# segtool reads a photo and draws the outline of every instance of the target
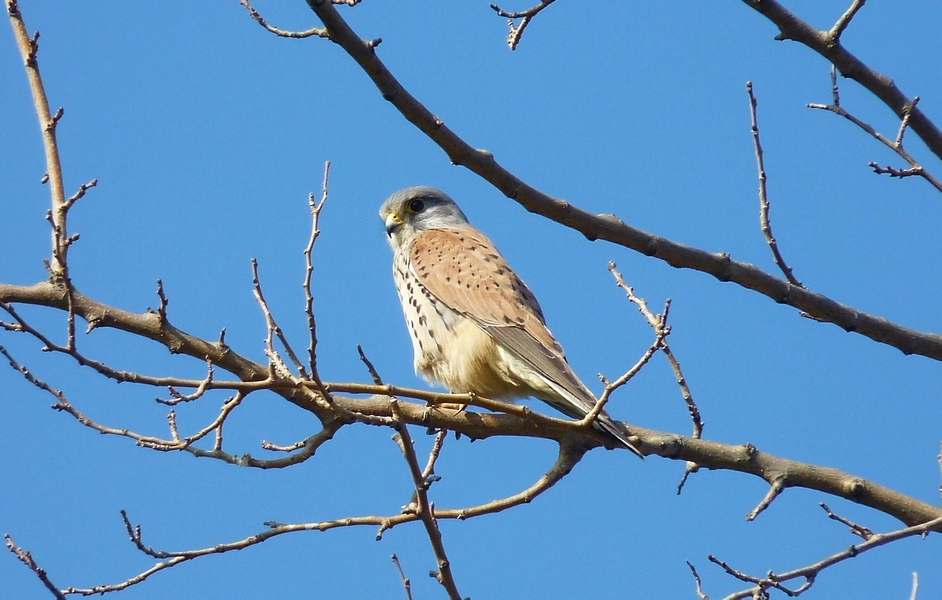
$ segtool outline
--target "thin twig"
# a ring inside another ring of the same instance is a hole
[[[266,353],[269,358],[270,373],[274,376],[285,377],[290,375],[290,371],[275,349],[273,343],[273,335],[277,337],[303,380],[308,378],[307,371],[293,350],[282,330],[277,324],[268,306],[263,294],[258,273],[258,262],[254,257],[251,261],[252,273],[253,292],[265,318],[267,326]]]
[[[907,354],[914,353],[942,360],[942,335],[916,331],[839,303],[825,296],[792,285],[747,263],[733,260],[728,254],[693,248],[627,225],[614,215],[590,213],[567,201],[544,194],[503,167],[490,152],[473,147],[459,136],[431,111],[417,100],[395,77],[368,41],[360,38],[332,5],[314,0],[307,0],[308,4],[331,32],[331,38],[355,60],[376,86],[379,93],[391,103],[398,111],[443,150],[452,164],[466,167],[526,209],[581,233],[591,240],[605,240],[657,259],[677,268],[688,268],[707,273],[724,282],[731,282],[764,295],[779,303],[794,307],[821,321],[832,323],[881,343],[895,347]],[[831,60],[858,66],[866,72],[865,87],[891,86],[890,94],[881,97],[896,111],[896,98],[901,95],[889,79],[879,77],[847,52]],[[910,127],[942,157],[942,134],[918,109],[913,111]],[[773,0],[749,4],[777,23],[789,23],[789,32],[800,22]],[[823,42],[808,40],[812,47],[830,55]],[[812,30],[805,23],[800,26]]]
[[[753,86],[751,82],[746,82],[746,88],[750,103],[751,131],[753,139],[758,172],[758,190],[760,205],[760,228],[773,255],[773,259],[775,263],[783,273],[788,281],[796,286],[803,287],[802,283],[794,277],[792,268],[785,263],[773,234],[769,217],[770,205],[767,194],[767,177],[764,165],[763,151],[761,146],[757,121],[757,101],[753,91]]]
[[[315,36],[329,39],[329,35],[326,29],[315,27],[304,31],[296,32],[284,30],[271,26],[256,10],[250,3],[249,0],[240,0],[240,4],[246,8],[252,18],[268,31],[278,36],[283,37],[297,39],[301,39]],[[351,0],[342,2],[334,2],[352,5],[360,0],[355,1]]]
[[[393,439],[398,444],[408,465],[415,487],[416,511],[424,526],[438,564],[438,570],[430,574],[443,586],[451,600],[461,600],[461,596],[458,590],[444,546],[440,530],[427,493],[428,482],[422,478],[422,470],[418,463],[413,443],[406,424],[402,421],[398,401],[394,398],[390,398],[390,406],[395,420],[394,425],[397,432]]]
[[[942,523],[942,516],[922,524],[897,530],[886,534],[874,534],[868,540],[852,546],[810,565],[780,574],[769,572],[765,577],[753,577],[733,569],[728,565],[712,556],[708,558],[723,568],[731,575],[743,581],[754,584],[754,587],[727,596],[725,600],[735,600],[754,597],[771,588],[777,589],[791,597],[799,595],[811,587],[821,571],[873,549],[899,540],[924,534],[938,528]],[[793,589],[785,587],[782,583],[800,578],[804,579],[803,585]]]
[[[66,204],[62,171],[56,136],[56,126],[63,113],[61,107],[54,115],[50,112],[49,105],[38,65],[38,31],[34,37],[29,36],[16,0],[6,0],[7,13],[13,30],[15,40],[23,60],[35,108],[41,129],[47,169],[45,179],[50,184],[51,206],[49,217],[53,227],[53,251],[50,266],[52,273],[58,277],[64,274],[68,245],[60,242],[69,239],[67,227],[67,215],[70,204]]]
[[[490,4],[490,7],[501,17],[508,18],[509,33],[507,37],[507,42],[511,50],[515,50],[520,41],[524,31],[534,17],[556,0],[542,0],[536,5],[523,11],[515,12],[509,12],[502,10],[497,4]],[[522,20],[519,26],[514,25],[514,20],[520,18]]]
[[[765,496],[755,508],[747,514],[746,519],[748,521],[753,521],[760,514],[769,507],[774,500],[781,494],[785,487],[785,480],[783,476],[772,480],[771,485]]]
[[[406,576],[402,568],[397,556],[394,552],[391,556],[392,561],[394,564],[400,576],[406,596],[407,600],[412,600],[411,588],[411,584],[410,580]]]
[[[360,359],[366,367],[370,375],[372,380],[375,385],[383,385],[383,381],[372,362],[366,356],[360,344],[357,344],[357,351]]]
[[[865,540],[868,540],[874,536],[873,532],[868,528],[857,524],[843,517],[832,512],[826,503],[822,502],[819,504],[826,513],[830,519],[835,520],[847,526],[851,532]]]
[[[305,295],[305,312],[309,334],[308,360],[312,378],[315,382],[319,391],[326,397],[330,394],[325,390],[317,367],[316,350],[317,346],[316,323],[313,308],[313,296],[311,284],[314,269],[312,256],[315,243],[320,234],[319,225],[319,217],[328,197],[328,182],[330,162],[326,160],[322,184],[322,196],[319,203],[315,202],[313,193],[308,195],[308,202],[312,220],[310,237],[303,254],[305,258],[305,275],[303,283],[303,288]]]
[[[58,600],[65,600],[66,596],[50,581],[45,570],[40,567],[33,558],[30,552],[15,545],[13,540],[9,534],[4,536],[8,550],[12,553],[37,576],[49,592]]]
[[[836,41],[839,40],[842,34],[858,11],[862,8],[866,1],[867,0],[854,0],[852,4],[845,13],[843,13],[829,32],[832,39]]]
[[[614,262],[610,261],[607,267],[614,277],[617,286],[624,291],[628,300],[636,305],[656,334],[654,347],[662,351],[667,358],[674,374],[692,422],[693,431],[691,436],[698,439],[702,436],[703,424],[700,413],[681,369],[679,362],[670,349],[667,339],[671,330],[667,323],[671,303],[670,299],[666,300],[664,310],[661,315],[656,315],[649,309],[645,300],[635,295],[633,288],[626,283]]]
[[[903,115],[895,141],[888,138],[875,130],[872,126],[856,117],[847,111],[838,103],[839,97],[837,91],[836,68],[832,65],[831,70],[832,94],[834,102],[828,105],[817,103],[808,103],[807,108],[829,111],[846,119],[893,151],[911,166],[907,169],[898,169],[891,167],[880,167],[876,162],[870,161],[869,166],[878,174],[888,174],[892,177],[904,178],[911,176],[920,176],[942,193],[942,183],[916,161],[903,147],[903,137],[905,132],[911,125],[913,117],[916,113],[916,104],[920,101],[918,96],[906,102],[902,109]]]
[[[700,600],[709,600],[709,597],[703,592],[702,587],[701,580],[694,566],[690,561],[685,561],[691,572],[694,578],[696,586],[696,594]]]

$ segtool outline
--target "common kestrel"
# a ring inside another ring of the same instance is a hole
[[[582,419],[598,401],[573,372],[562,349],[545,324],[543,313],[534,295],[482,233],[470,225],[457,204],[443,192],[429,187],[410,187],[392,194],[379,210],[394,254],[392,273],[413,345],[415,371],[427,379],[438,382],[454,393],[472,393],[492,399],[538,398],[570,417]],[[629,440],[629,430],[602,410],[594,425],[613,436],[625,447],[642,456]]]

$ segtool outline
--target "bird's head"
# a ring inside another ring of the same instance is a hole
[[[442,191],[430,187],[418,186],[404,189],[394,193],[383,203],[379,211],[380,218],[383,219],[390,244],[395,249],[425,230],[458,227],[468,224],[467,218],[454,201]]]

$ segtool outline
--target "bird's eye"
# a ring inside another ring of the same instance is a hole
[[[409,212],[414,213],[418,213],[423,211],[425,207],[425,202],[419,199],[415,199],[410,202],[407,207]]]

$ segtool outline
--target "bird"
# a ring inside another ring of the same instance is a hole
[[[491,399],[510,400],[527,397],[536,397],[571,418],[583,419],[599,402],[568,365],[563,349],[547,327],[539,301],[484,234],[470,224],[459,206],[445,193],[432,187],[418,186],[399,190],[386,199],[379,210],[393,254],[393,277],[413,347],[415,372],[427,380],[441,384],[453,393],[471,393]],[[592,425],[614,437],[623,446],[643,458],[625,424],[614,420],[602,409]]]

